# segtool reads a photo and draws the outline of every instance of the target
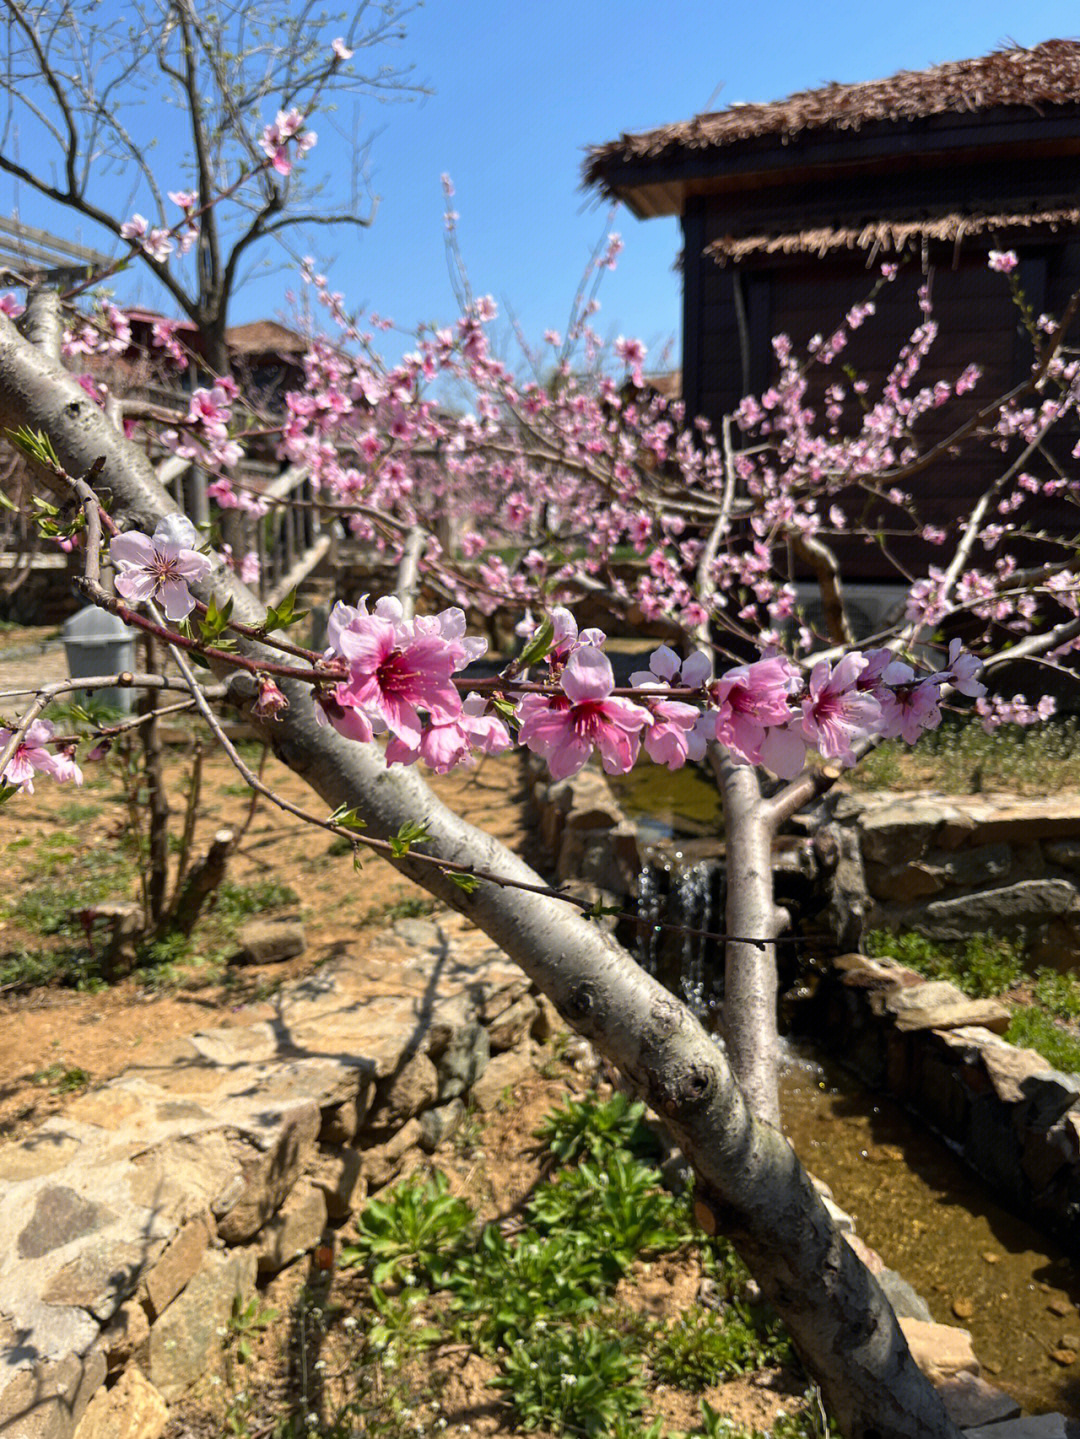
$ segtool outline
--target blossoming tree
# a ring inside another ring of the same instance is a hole
[[[586,288],[565,337],[549,331],[533,377],[522,379],[492,356],[485,331],[495,306],[470,295],[455,327],[425,329],[399,365],[382,366],[374,350],[378,321],[355,318],[310,265],[306,272],[337,333],[310,346],[304,389],[288,396],[284,418],[259,413],[225,374],[193,395],[185,422],[159,438],[211,468],[220,507],[246,502],[236,466],[248,432],[277,427],[282,459],[309,469],[326,510],[398,566],[397,594],[334,609],[324,651],[305,650],[285,634],[288,607],[268,612],[162,491],[142,441],[64,368],[62,354],[117,343],[117,321],[85,331],[46,293],[33,294],[19,326],[0,315],[0,424],[18,434],[42,477],[77,507],[54,523],[62,542],[82,545],[85,594],[169,644],[182,677],[140,676],[149,688],[185,687],[245,777],[259,785],[227,738],[188,657],[200,651],[285,761],[306,778],[328,810],[291,812],[375,850],[484,928],[665,1117],[698,1173],[698,1218],[735,1238],[848,1435],[953,1433],[939,1402],[913,1365],[887,1303],[839,1234],[776,1125],[774,943],[783,919],[773,901],[769,845],[780,824],[822,794],[882,736],[912,740],[937,725],[950,692],[976,699],[994,722],[973,655],[958,639],[934,642],[943,620],[975,621],[969,644],[994,639],[986,668],[1035,656],[1057,664],[1080,638],[1074,553],[1063,534],[1025,528],[1024,541],[1046,553],[1022,566],[1006,545],[1017,502],[1071,490],[1058,472],[1040,479],[1035,463],[1046,435],[1075,411],[1077,368],[1061,348],[1075,304],[1061,321],[1032,316],[1035,356],[1030,378],[936,447],[919,448],[918,419],[978,382],[974,366],[930,387],[917,382],[936,332],[926,291],[911,339],[877,397],[842,426],[844,395],[830,385],[822,416],[806,398],[814,367],[828,367],[872,312],[872,298],[804,358],[777,341],[778,381],[714,436],[644,385],[642,345],[620,337],[605,369]],[[576,904],[434,799],[418,774],[421,763],[440,771],[517,743],[544,757],[556,778],[576,773],[595,753],[608,773],[626,772],[644,754],[669,768],[710,759],[724,788],[729,880],[725,1052]],[[889,529],[928,538],[911,479],[980,431],[1006,454],[984,494],[945,536],[946,564],[908,582],[904,611],[860,650],[851,635],[835,544],[857,530],[876,541],[886,529],[852,514],[850,491],[892,507]],[[78,782],[78,755],[42,718],[45,691],[0,734],[0,773],[10,790],[30,788],[36,774]],[[617,687],[601,630],[578,627],[573,606],[598,601],[665,636],[627,688]],[[522,652],[483,680],[464,673],[484,649],[465,613],[521,612]],[[292,165],[307,131],[286,112],[261,132],[262,172]],[[800,607],[792,555],[816,581],[823,601],[820,629]],[[451,413],[437,401],[440,379],[473,397],[468,413]],[[415,614],[420,581],[443,608]],[[100,582],[103,562],[114,568],[116,597]],[[132,216],[133,243],[157,244]],[[614,260],[614,243],[597,255],[597,269]],[[991,259],[1008,276],[1008,254]]]
[[[353,149],[353,203],[332,206],[321,196],[317,173],[294,173],[293,160],[316,144],[309,117],[350,97],[393,98],[413,91],[408,67],[368,61],[367,52],[385,50],[401,39],[410,6],[390,0],[350,7],[331,43],[324,32],[330,21],[311,6],[273,7],[253,1],[221,8],[197,0],[140,0],[108,16],[87,0],[5,0],[7,61],[0,85],[7,114],[0,154],[0,171],[124,241],[126,256],[144,265],[175,305],[199,330],[201,354],[214,374],[228,374],[226,330],[230,302],[249,265],[268,242],[329,225],[355,229],[370,224],[375,204],[364,202],[363,152]],[[173,191],[158,182],[155,148],[138,142],[146,122],[140,112],[150,91],[168,100],[179,122],[170,139],[184,148],[185,166]],[[109,170],[133,174],[136,214],[117,213],[110,197]],[[180,356],[176,324],[161,323],[157,341]],[[103,306],[102,319],[124,327],[120,312]],[[266,107],[283,96],[276,119],[265,123]]]

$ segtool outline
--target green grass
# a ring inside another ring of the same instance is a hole
[[[952,793],[970,793],[997,789],[1044,794],[1060,788],[1080,787],[1080,721],[1071,716],[1028,728],[1006,724],[989,736],[976,721],[949,717],[939,728],[924,735],[915,750],[895,740],[882,744],[845,778],[846,785],[863,790],[933,787]]]
[[[881,930],[868,933],[865,950],[873,957],[890,957],[931,978],[948,980],[972,997],[1005,997],[1026,979],[1019,948],[1008,939],[984,934],[974,935],[962,943],[944,944],[913,933],[897,935]],[[1080,1074],[1080,1034],[1076,1027],[1080,1017],[1080,979],[1043,967],[1036,972],[1030,1003],[1014,1004],[1012,1018],[1005,1037],[1011,1044],[1036,1050],[1053,1068]]]
[[[1065,1030],[1049,1016],[1036,1008],[1025,1007],[1015,1010],[1005,1037],[1013,1045],[1036,1050],[1054,1068],[1069,1073],[1080,1073],[1080,1037]]]
[[[997,996],[1014,987],[1023,977],[1022,949],[1009,939],[989,934],[975,934],[963,941],[946,944],[909,931],[898,935],[885,930],[868,932],[865,940],[866,954],[878,958],[891,958],[933,979],[951,981],[967,995],[978,998]]]

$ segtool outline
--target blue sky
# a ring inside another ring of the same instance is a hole
[[[539,6],[516,0],[428,0],[408,18],[406,39],[387,59],[409,64],[433,93],[409,104],[365,103],[357,117],[361,131],[373,132],[370,183],[381,200],[373,228],[320,239],[334,288],[405,325],[453,316],[453,298],[444,255],[440,174],[446,170],[456,183],[460,238],[475,289],[512,308],[527,335],[538,340],[545,326],[562,327],[583,265],[604,227],[605,209],[579,189],[584,146],[737,101],[764,101],[832,80],[857,81],[980,53],[1010,39],[1023,44],[1080,33],[1076,0],[980,0],[908,0],[902,5],[869,5],[863,0],[831,0],[829,6],[774,0],[742,5],[710,0],[549,0]],[[618,271],[605,279],[598,329],[642,336],[656,358],[665,340],[678,341],[680,283],[672,267],[679,243],[676,220],[638,221],[622,210],[613,223],[626,243]],[[0,202],[22,219],[95,246],[103,237],[0,178]],[[279,269],[253,279],[236,300],[233,321],[285,315],[288,276]],[[335,169],[335,150],[344,144],[331,125],[316,123],[322,137],[313,157]],[[161,303],[146,283],[123,276],[119,293],[146,303]],[[121,180],[109,181],[115,204],[128,204]],[[148,109],[147,122],[161,130],[164,118]]]

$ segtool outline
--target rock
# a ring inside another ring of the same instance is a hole
[[[432,1153],[459,1128],[467,1112],[467,1106],[461,1098],[453,1098],[446,1104],[427,1110],[420,1118],[420,1145],[427,1152]]]
[[[394,921],[393,925],[394,933],[399,936],[409,947],[425,951],[444,951],[447,944],[446,934],[438,924],[430,919],[416,918],[402,918]]]
[[[1080,875],[1080,839],[1065,839],[1047,842],[1044,846],[1044,853],[1046,858],[1050,863]]]
[[[276,1273],[315,1247],[327,1223],[327,1204],[322,1188],[303,1177],[277,1212],[265,1224],[260,1232],[257,1248],[257,1263],[260,1271]]]
[[[877,1274],[878,1282],[898,1318],[902,1317],[915,1319],[924,1322],[933,1322],[930,1309],[923,1297],[897,1272],[888,1268],[882,1268],[881,1272]]]
[[[950,817],[950,808],[931,800],[914,800],[889,803],[876,810],[864,813],[858,823],[864,861],[888,865],[906,864],[921,858],[945,820]]]
[[[1018,1417],[1021,1411],[1019,1404],[1006,1394],[980,1377],[967,1372],[960,1372],[942,1381],[937,1387],[949,1416],[958,1427],[968,1429],[974,1426],[992,1424]]]
[[[369,1191],[381,1188],[400,1172],[405,1154],[411,1149],[419,1145],[421,1127],[418,1119],[410,1119],[385,1143],[362,1150],[362,1167]]]
[[[346,1218],[366,1196],[366,1184],[363,1180],[361,1155],[356,1149],[346,1147],[335,1153],[322,1153],[314,1160],[309,1176],[312,1182],[322,1190],[328,1215],[333,1219]]]
[[[70,1439],[93,1397],[106,1378],[106,1361],[100,1351],[92,1350],[82,1358],[73,1353],[58,1361],[43,1360],[13,1372],[0,1370],[0,1435],[5,1439]]]
[[[923,1006],[911,1005],[896,1016],[896,1028],[903,1033],[921,1030],[942,1030],[980,1026],[995,1033],[1004,1033],[1011,1021],[1011,1013],[1005,1005],[994,999],[962,999],[957,1002]]]
[[[529,1054],[511,1050],[492,1059],[481,1079],[473,1087],[469,1096],[479,1110],[487,1112],[495,1108],[507,1091],[531,1076],[535,1071]]]
[[[57,1248],[96,1232],[116,1220],[116,1214],[104,1206],[85,1199],[66,1185],[50,1185],[39,1192],[29,1223],[20,1232],[17,1242],[17,1254],[24,1259],[38,1259]]]
[[[959,1297],[952,1302],[951,1310],[955,1317],[962,1320],[970,1319],[974,1315],[976,1306],[972,1300],[966,1297]]]
[[[312,1158],[320,1120],[319,1110],[312,1102],[279,1113],[270,1131],[268,1148],[261,1148],[247,1135],[233,1136],[231,1146],[242,1176],[242,1190],[237,1200],[217,1221],[218,1234],[228,1244],[234,1244],[253,1236],[269,1216],[276,1211]]]
[[[1052,1124],[1080,1098],[1080,1080],[1055,1072],[1043,1057],[1034,1050],[1000,1044],[983,1048],[980,1057],[997,1097],[1004,1103],[1012,1104],[1027,1100],[1038,1103],[1042,1127]]]
[[[226,1331],[236,1297],[245,1304],[254,1292],[257,1266],[255,1253],[250,1250],[235,1250],[227,1254],[211,1249],[205,1255],[199,1270],[183,1291],[152,1327],[150,1335],[148,1377],[167,1402],[177,1399],[214,1368],[222,1349],[223,1336],[218,1330]]]
[[[120,1306],[106,1327],[102,1330],[98,1344],[104,1354],[109,1373],[115,1373],[124,1367],[135,1353],[148,1339],[150,1330],[149,1320],[143,1305],[136,1300],[128,1300]]]
[[[855,1231],[855,1223],[851,1215],[846,1212],[829,1196],[822,1194],[820,1197],[834,1224],[841,1233]]]
[[[304,953],[306,949],[306,936],[303,924],[296,919],[276,920],[250,919],[240,926],[238,933],[238,949],[229,962],[240,964],[265,964],[281,962]]]
[[[142,1266],[159,1250],[160,1242],[138,1243],[113,1237],[105,1238],[89,1237],[74,1258],[56,1273],[43,1288],[41,1296],[47,1304],[80,1306],[102,1321],[107,1321],[125,1299],[134,1293]]]
[[[485,1071],[491,1056],[491,1042],[487,1030],[477,1022],[472,1021],[453,1030],[438,1060],[437,1071],[438,1098],[443,1101],[461,1096],[472,1087]]]
[[[906,1317],[898,1317],[898,1322],[918,1367],[935,1385],[957,1373],[966,1372],[978,1375],[981,1369],[973,1351],[970,1333],[966,1330]]]
[[[434,1103],[439,1094],[439,1074],[426,1052],[413,1054],[387,1081],[380,1085],[380,1096],[367,1117],[366,1129],[373,1131],[397,1130],[407,1121]]]
[[[1065,1333],[1059,1338],[1058,1347],[1071,1349],[1080,1352],[1080,1334]]]
[[[680,1148],[675,1147],[661,1163],[659,1171],[663,1186],[677,1197],[692,1190],[695,1183],[695,1172]]]
[[[101,1388],[91,1401],[75,1432],[74,1439],[160,1439],[168,1421],[169,1410],[162,1396],[134,1365],[127,1370],[111,1390]]]
[[[966,1429],[967,1439],[1068,1439],[1070,1431],[1063,1416],[1057,1413],[1034,1416],[1029,1415]]]
[[[961,990],[950,982],[942,980],[931,980],[896,989],[885,996],[884,1007],[887,1012],[898,1015],[913,1009],[926,1009],[962,1003],[966,998]]]
[[[910,902],[928,895],[941,892],[946,886],[946,880],[940,869],[919,861],[899,867],[888,867],[877,864],[866,864],[866,881],[868,890],[875,898],[887,901]]]
[[[143,1283],[151,1315],[155,1318],[160,1315],[185,1286],[198,1269],[215,1230],[212,1217],[207,1213],[190,1221],[182,1227],[153,1266],[144,1276]]]
[[[320,1143],[330,1146],[342,1146],[352,1142],[367,1114],[374,1097],[374,1084],[366,1077],[361,1080],[358,1095],[334,1105],[330,1105],[322,1110],[322,1120],[319,1136]]]
[[[1047,1305],[1047,1309],[1053,1314],[1059,1317],[1063,1317],[1075,1315],[1077,1311],[1076,1305],[1067,1299],[1058,1296],[1051,1299]]]
[[[962,938],[974,932],[988,930],[996,932],[1039,926],[1056,917],[1080,915],[1080,898],[1074,885],[1065,879],[1033,879],[952,899],[931,902],[926,907],[919,927],[932,936],[941,939]]]
[[[542,1044],[548,1043],[555,1035],[565,1031],[566,1026],[553,1003],[545,994],[536,995],[537,1012],[532,1025],[531,1035],[538,1042]]]
[[[878,1277],[885,1272],[886,1267],[882,1258],[853,1231],[843,1232],[843,1237],[863,1263],[870,1273]]]
[[[538,1006],[532,996],[524,995],[515,1001],[487,1026],[487,1034],[492,1052],[500,1052],[512,1048],[530,1032],[538,1012]]]

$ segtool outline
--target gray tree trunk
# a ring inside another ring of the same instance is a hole
[[[647,976],[610,937],[555,900],[482,883],[470,896],[430,868],[407,856],[395,866],[475,922],[520,965],[574,1028],[592,1040],[665,1120],[697,1172],[700,1212],[733,1240],[785,1324],[843,1432],[854,1439],[959,1439],[936,1392],[917,1368],[880,1288],[835,1228],[805,1171],[779,1131],[755,1118],[723,1054],[684,1006]],[[430,836],[427,852],[535,883],[539,876],[496,840],[465,823],[432,795],[415,768],[388,770],[376,745],[356,745],[317,725],[306,686],[288,683],[289,708],[282,720],[263,729],[276,754],[310,785],[330,808],[355,805],[376,837],[390,837],[408,820],[422,820]],[[148,532],[174,504],[157,482],[145,455],[123,439],[59,365],[37,351],[0,315],[0,425],[46,431],[67,471],[83,475],[98,456],[106,458],[101,484],[113,493],[118,516]],[[234,595],[236,618],[257,623],[266,613],[232,574],[219,565],[201,592]]]

